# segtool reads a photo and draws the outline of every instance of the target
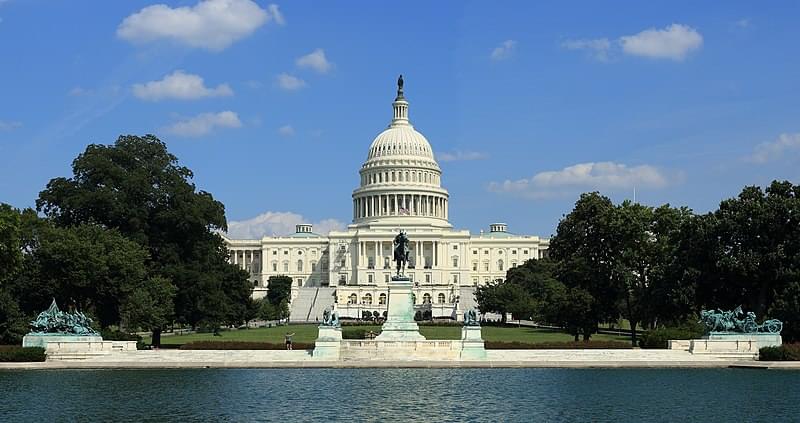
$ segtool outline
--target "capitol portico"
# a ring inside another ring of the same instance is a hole
[[[414,283],[415,307],[422,313],[431,312],[434,317],[460,318],[464,310],[474,305],[474,289],[477,285],[504,278],[507,270],[531,258],[540,258],[545,255],[550,240],[536,236],[511,234],[504,223],[491,224],[488,231],[473,235],[467,230],[456,230],[449,222],[449,193],[441,184],[442,173],[427,139],[410,124],[409,104],[405,97],[402,78],[398,82],[397,96],[392,104],[393,114],[389,126],[375,138],[369,148],[367,159],[360,169],[360,184],[352,193],[353,222],[343,231],[334,231],[325,236],[314,233],[312,225],[297,225],[295,234],[285,236],[274,236],[253,240],[226,239],[231,253],[231,261],[249,272],[254,285],[254,297],[265,296],[268,277],[280,275],[290,276],[294,280],[291,307],[291,320],[316,320],[326,306],[334,304],[342,317],[360,317],[363,311],[383,313],[387,308],[388,283],[392,274],[392,242],[399,229],[405,229],[411,242],[407,275]]]

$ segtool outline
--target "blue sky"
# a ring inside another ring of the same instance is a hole
[[[750,184],[764,185],[777,178],[800,182],[800,27],[799,2],[538,2],[305,2],[273,3],[245,0],[194,0],[181,2],[0,0],[0,201],[19,207],[31,206],[50,178],[70,175],[70,162],[90,143],[111,143],[121,134],[157,134],[194,174],[196,184],[222,201],[238,235],[282,233],[299,221],[315,222],[320,230],[348,224],[352,216],[350,197],[371,141],[389,122],[397,75],[404,73],[412,123],[429,139],[444,171],[443,184],[451,194],[451,223],[475,232],[496,221],[508,222],[511,232],[549,236],[581,192],[598,190],[618,201],[634,196],[645,204],[685,205],[703,213]]]

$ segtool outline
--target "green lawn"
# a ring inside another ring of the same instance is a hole
[[[196,341],[236,341],[282,343],[287,332],[295,333],[293,340],[299,343],[313,343],[317,336],[317,326],[312,324],[302,325],[278,326],[277,327],[224,331],[219,333],[223,336],[214,336],[210,333],[162,336],[162,344],[171,344],[178,345]],[[481,329],[484,341],[505,342],[541,343],[546,342],[568,342],[573,340],[572,336],[566,333],[538,328],[508,326],[504,327],[485,326]],[[420,333],[428,339],[438,339],[447,340],[460,339],[461,333],[461,326],[420,326]],[[355,331],[369,331],[380,332],[380,326],[372,325],[364,326],[343,326],[344,336]],[[629,341],[629,337],[600,334],[594,334],[591,339],[598,341]],[[150,343],[150,338],[145,338],[145,342]]]

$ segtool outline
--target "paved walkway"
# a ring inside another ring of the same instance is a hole
[[[0,363],[0,369],[58,369],[139,368],[399,368],[522,368],[527,367],[550,368],[713,368],[736,367],[780,369],[800,369],[800,362],[761,362],[744,359],[727,359],[691,354],[685,351],[671,350],[488,350],[486,361],[430,360],[402,360],[321,361],[312,358],[310,352],[305,350],[287,351],[263,350],[159,350],[116,353],[84,360],[62,361],[49,361],[41,363]]]

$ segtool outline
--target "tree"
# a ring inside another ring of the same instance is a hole
[[[0,203],[0,284],[20,271],[22,267],[21,222],[20,214],[18,210],[5,203]]]
[[[287,276],[271,276],[268,280],[267,284],[268,288],[266,296],[267,301],[274,305],[279,304],[284,301],[289,302],[291,294],[292,278]]]
[[[533,308],[531,297],[522,286],[513,283],[498,281],[493,282],[476,288],[475,295],[480,313],[497,313],[501,315],[501,321],[504,325],[507,320],[507,313],[515,311],[524,315],[530,315]]]
[[[165,144],[153,135],[140,136],[120,136],[113,145],[90,145],[73,162],[71,178],[56,178],[50,181],[37,200],[37,208],[59,226],[67,227],[84,224],[98,224],[118,231],[125,237],[146,248],[151,257],[148,268],[148,276],[167,278],[177,288],[174,303],[176,319],[194,326],[201,322],[215,325],[240,319],[242,314],[240,308],[253,291],[247,273],[228,263],[228,252],[224,242],[217,232],[226,229],[224,206],[205,191],[198,191],[192,181],[193,174],[189,169],[178,164],[177,158],[168,152]]]
[[[800,187],[787,182],[774,181],[766,190],[753,186],[745,187],[737,198],[722,201],[718,210],[706,217],[710,226],[709,254],[704,272],[698,283],[698,301],[701,306],[710,308],[742,306],[760,316],[769,313],[772,306],[782,293],[786,292],[797,279],[800,250]]]
[[[514,309],[524,312],[528,312],[531,317],[538,322],[557,323],[558,308],[560,299],[563,298],[566,287],[554,277],[558,271],[556,262],[548,258],[542,259],[530,259],[519,266],[510,268],[507,273],[506,282],[521,286],[529,295],[528,301],[521,300],[517,304],[510,307],[513,315],[515,313]]]
[[[579,340],[579,336],[583,335],[583,341],[589,341],[592,334],[597,333],[597,323],[599,319],[594,297],[587,291],[581,288],[570,288],[565,291],[563,297],[557,300],[558,308],[558,320],[561,326],[574,336],[575,343]]]
[[[174,310],[173,300],[176,289],[168,279],[156,276],[144,280],[140,287],[129,294],[120,308],[120,317],[126,328],[133,330],[138,328],[153,331],[152,344],[156,347],[160,346],[160,331],[172,321]]]
[[[28,320],[19,308],[15,299],[5,287],[0,286],[0,345],[5,344],[20,344],[24,335],[28,332]]]
[[[551,258],[559,262],[557,278],[569,288],[582,288],[580,299],[584,300],[583,293],[590,295],[592,312],[585,314],[596,319],[594,326],[601,322],[617,321],[619,314],[619,300],[622,288],[613,276],[615,253],[613,246],[617,243],[618,234],[614,232],[613,221],[615,214],[615,209],[610,199],[595,192],[581,195],[573,210],[559,222],[556,235],[551,239],[549,253]]]
[[[96,225],[81,225],[74,227],[63,228],[50,226],[43,229],[36,234],[36,247],[26,259],[28,272],[16,285],[16,294],[26,300],[21,302],[28,313],[45,309],[52,298],[56,298],[64,309],[75,308],[95,316],[101,328],[120,324],[120,309],[139,291],[146,288],[146,281],[148,252],[139,245],[127,239],[115,230],[109,230]],[[155,297],[158,302],[170,301],[170,296]]]

